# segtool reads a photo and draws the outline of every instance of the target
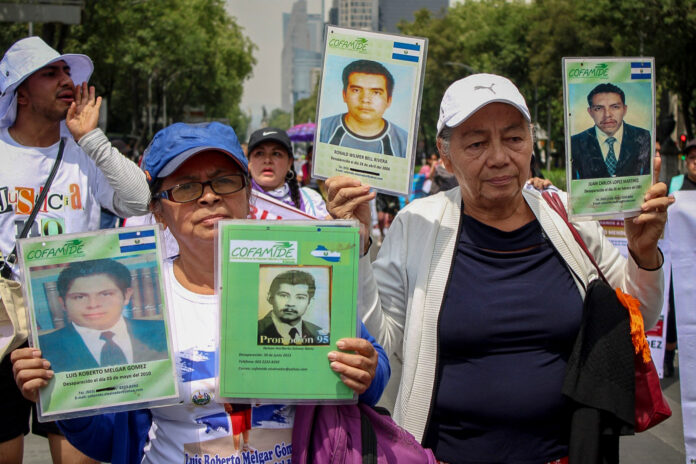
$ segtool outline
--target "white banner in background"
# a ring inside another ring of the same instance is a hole
[[[684,435],[687,464],[696,464],[696,310],[696,279],[694,279],[694,265],[696,258],[696,191],[678,191],[673,193],[677,201],[668,209],[667,235],[671,244],[672,265],[676,320],[679,339],[679,368]]]

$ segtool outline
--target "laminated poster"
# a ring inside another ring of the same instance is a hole
[[[380,191],[397,195],[408,195],[413,175],[421,100],[427,50],[427,39],[327,26],[317,113],[318,124],[313,157],[312,176],[321,179],[337,175],[346,175],[356,178]]]
[[[219,372],[219,397],[232,402],[284,403],[303,402],[352,402],[355,395],[330,368],[327,355],[341,338],[356,336],[357,318],[357,287],[359,248],[359,229],[356,221],[276,221],[236,220],[219,222],[218,240],[218,286],[221,308]]]
[[[19,240],[19,247],[25,284],[24,288],[31,324],[30,344],[40,349],[55,373],[48,386],[40,391],[39,413],[41,421],[60,419],[178,403],[178,394],[167,303],[161,267],[161,242],[159,226],[147,226]]]
[[[567,180],[569,194],[569,213],[573,219],[620,218],[635,216],[640,210],[644,194],[652,184],[655,131],[655,67],[653,58],[563,58],[563,67]]]

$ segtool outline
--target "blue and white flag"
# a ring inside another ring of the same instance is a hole
[[[399,60],[407,61],[417,63],[419,60],[421,52],[421,48],[419,44],[413,44],[401,42],[394,42],[393,46],[392,55],[392,59]]]
[[[120,251],[123,253],[146,250],[156,250],[156,242],[154,230],[142,230],[140,231],[119,233],[119,241]]]
[[[631,62],[631,79],[651,79],[652,73],[651,62]]]

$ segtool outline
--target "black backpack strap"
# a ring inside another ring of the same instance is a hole
[[[371,422],[369,418],[360,407],[361,419],[361,431],[362,453],[362,460],[363,464],[377,464],[377,437]]]
[[[391,417],[391,415],[390,411],[386,408],[381,406],[374,406],[370,408],[379,414],[379,415]]]
[[[317,415],[317,409],[322,406],[314,406],[312,413],[312,418],[308,432],[308,443],[307,458],[305,464],[314,464],[313,451],[313,444],[312,435],[314,427],[314,423],[316,419]]]

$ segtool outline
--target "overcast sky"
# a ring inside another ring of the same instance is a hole
[[[255,55],[257,62],[254,68],[252,78],[245,83],[241,106],[244,112],[251,111],[253,117],[251,129],[255,129],[260,120],[262,106],[266,107],[269,112],[281,105],[280,79],[281,65],[281,54],[283,45],[282,14],[289,13],[295,0],[227,0],[227,10],[244,29],[244,34],[256,44],[257,48]],[[321,2],[325,1],[325,15],[328,16],[328,11],[332,3],[332,0],[307,0],[308,14],[321,14]],[[457,0],[450,0],[451,5]]]

